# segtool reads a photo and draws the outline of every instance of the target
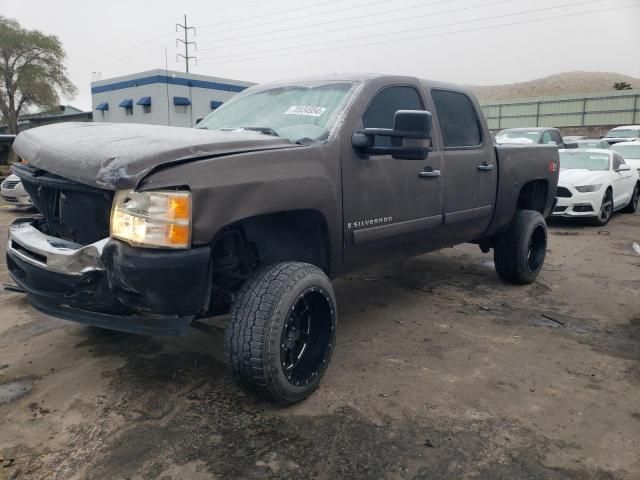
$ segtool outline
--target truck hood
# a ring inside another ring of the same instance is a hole
[[[182,162],[233,154],[278,149],[299,147],[287,139],[244,130],[232,131],[213,131],[202,129],[136,124],[86,123],[74,123],[70,122],[45,126],[24,131],[17,136],[12,148],[19,156],[33,166],[70,180],[103,189],[116,190],[136,187],[143,178],[156,168]]]
[[[607,175],[607,171],[593,171],[585,169],[560,169],[559,183],[575,186],[591,185],[592,184],[602,183],[603,177]]]

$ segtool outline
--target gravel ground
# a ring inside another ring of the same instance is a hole
[[[221,356],[224,318],[210,320],[214,333],[197,332],[182,338],[155,339],[98,330],[46,317],[30,308],[22,295],[0,290],[0,478],[71,479],[263,479],[267,478],[510,479],[640,479],[640,258],[630,246],[640,239],[640,215],[616,215],[608,227],[598,228],[563,222],[550,227],[550,250],[540,280],[524,288],[502,284],[493,269],[492,258],[469,244],[340,278],[334,282],[340,310],[338,341],[331,365],[319,390],[303,403],[282,410],[244,395],[228,378]],[[0,207],[0,238],[6,238],[7,224],[19,214]],[[2,240],[0,247],[0,282],[8,282]]]

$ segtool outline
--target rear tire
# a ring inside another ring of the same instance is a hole
[[[497,272],[502,279],[510,283],[519,284],[528,284],[534,281],[542,268],[546,254],[547,236],[547,228],[544,218],[539,212],[531,210],[517,210],[508,230],[498,236],[494,248],[494,262]]]
[[[243,389],[260,397],[281,404],[290,404],[303,400],[317,388],[330,360],[334,345],[337,322],[336,302],[331,283],[322,270],[310,264],[295,262],[286,262],[267,266],[257,271],[254,276],[243,285],[231,307],[230,320],[225,333],[225,356],[233,378]]]
[[[624,213],[635,213],[637,209],[640,197],[640,185],[638,182],[634,188],[631,198],[628,205],[624,207],[621,211]]]

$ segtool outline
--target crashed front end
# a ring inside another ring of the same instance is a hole
[[[46,314],[104,328],[150,335],[180,335],[187,332],[193,319],[207,308],[210,286],[210,250],[208,246],[189,248],[188,232],[181,221],[153,221],[153,212],[159,208],[155,205],[146,206],[145,215],[137,214],[143,208],[121,192],[101,189],[71,181],[27,164],[13,167],[41,215],[16,220],[10,227],[7,249],[7,263],[10,274],[17,286],[24,291],[33,306]],[[176,215],[185,215],[184,193],[176,193],[166,197],[179,199],[174,202]],[[150,248],[139,248],[136,241],[156,243]],[[114,216],[118,225],[118,232],[109,232]],[[124,206],[128,200],[132,206],[130,216]]]

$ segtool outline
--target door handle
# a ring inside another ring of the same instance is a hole
[[[489,164],[485,163],[487,162],[482,162],[484,163],[478,165],[477,168],[480,171],[489,171],[493,170],[494,166],[495,165]]]
[[[441,175],[441,171],[439,170],[434,170],[430,167],[425,167],[425,169],[418,174],[420,178],[431,178],[440,177]]]

